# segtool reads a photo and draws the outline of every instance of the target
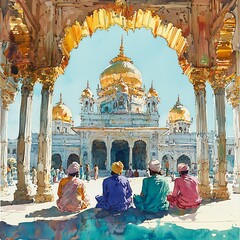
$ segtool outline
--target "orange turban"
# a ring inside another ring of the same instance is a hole
[[[122,173],[124,166],[122,162],[120,161],[116,162],[115,161],[112,165],[112,172],[113,172],[120,175]]]

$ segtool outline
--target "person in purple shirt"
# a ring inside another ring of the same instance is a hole
[[[199,195],[198,186],[198,182],[196,178],[189,175],[188,174],[189,166],[183,163],[179,163],[181,164],[178,164],[178,171],[180,175],[180,177],[175,179],[173,192],[167,196],[167,200],[169,201],[171,207],[176,207],[180,209],[185,209],[198,208],[202,201],[202,199]]]
[[[111,176],[103,180],[103,195],[99,196],[98,194],[96,197],[97,203],[96,208],[101,208],[106,210],[117,211],[122,211],[126,210],[131,207],[132,207],[132,190],[130,186],[130,184],[128,180],[125,176],[121,176],[124,167],[121,161],[120,161],[112,163]]]

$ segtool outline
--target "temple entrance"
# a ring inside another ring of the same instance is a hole
[[[92,164],[95,165],[95,164],[98,165],[99,169],[102,170],[106,170],[107,151],[106,147],[105,142],[97,140],[94,140],[92,146]]]
[[[53,167],[55,169],[59,169],[62,165],[61,155],[59,154],[53,154],[52,157],[51,163],[51,167]]]
[[[138,169],[142,170],[146,169],[146,159],[147,155],[146,150],[146,143],[144,141],[140,140],[134,143],[132,161],[133,159],[133,169]]]
[[[191,162],[189,157],[185,155],[181,155],[178,159],[177,161],[177,165],[180,163],[184,163],[187,164],[191,169]]]
[[[161,164],[161,168],[162,170],[166,170],[166,162],[170,163],[169,164],[169,171],[174,171],[173,162],[173,157],[171,155],[167,154],[163,156],[162,159]]]
[[[118,161],[121,161],[123,163],[124,167],[124,169],[129,169],[129,149],[128,142],[123,140],[117,140],[112,143],[111,156],[111,163]]]
[[[68,158],[67,164],[67,168],[72,162],[78,162],[80,164],[79,156],[76,154],[70,154]]]

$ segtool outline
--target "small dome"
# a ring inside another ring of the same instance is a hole
[[[182,121],[190,123],[191,121],[190,113],[188,109],[183,106],[180,102],[179,97],[176,103],[173,108],[169,111],[168,118],[170,123],[174,123],[178,121]]]
[[[94,96],[93,95],[92,91],[91,91],[89,86],[89,82],[87,82],[87,86],[83,91],[81,95],[81,96],[85,98],[89,98],[90,96],[90,98]]]
[[[53,107],[52,112],[52,119],[55,120],[60,120],[64,122],[71,122],[72,120],[72,115],[71,111],[62,101],[62,94],[60,94],[60,100],[57,104],[57,105]]]
[[[153,84],[152,82],[151,87],[148,92],[147,95],[148,98],[154,97],[158,97],[158,94],[156,90],[154,89]]]

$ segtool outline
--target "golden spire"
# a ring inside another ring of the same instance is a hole
[[[60,93],[60,99],[59,104],[63,104],[62,99],[62,93]]]
[[[177,106],[178,105],[182,105],[180,101],[180,98],[178,93],[178,96],[177,101],[175,105]]]
[[[124,56],[124,51],[123,38],[123,34],[121,37],[121,44],[119,50],[120,52],[118,56]]]
[[[153,81],[151,81],[151,86],[147,94],[147,97],[158,97],[158,93],[157,92],[154,88],[153,85]]]
[[[119,50],[119,52],[118,56],[111,60],[110,62],[111,64],[119,61],[123,62],[124,61],[128,62],[133,63],[132,60],[124,55],[124,51],[123,38],[123,34],[121,37],[121,42]]]

